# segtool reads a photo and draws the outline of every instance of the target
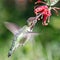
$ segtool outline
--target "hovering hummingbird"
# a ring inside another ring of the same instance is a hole
[[[4,23],[7,29],[11,31],[13,33],[14,37],[11,48],[10,49],[8,53],[8,57],[10,57],[16,48],[20,46],[24,46],[29,39],[31,39],[31,35],[37,35],[39,34],[35,32],[35,33],[31,31],[33,31],[33,27],[36,23],[38,18],[39,18],[40,15],[38,15],[38,16],[30,18],[29,17],[28,22],[29,20],[35,18],[34,20],[29,22],[27,23],[29,24],[28,25],[26,25],[21,28],[20,28],[15,24],[10,22],[6,22]],[[31,24],[30,25],[29,23],[33,23]],[[36,22],[33,22],[34,21]]]

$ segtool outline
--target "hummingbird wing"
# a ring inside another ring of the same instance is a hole
[[[35,32],[28,32],[28,34],[27,32],[25,37],[26,39],[24,41],[23,45],[25,45],[28,41],[28,40],[32,41],[30,40],[34,40],[34,36],[37,35],[39,35],[39,33]]]
[[[28,32],[28,34],[35,35],[41,35],[39,33],[35,32]]]
[[[32,40],[35,35],[40,35],[38,33],[34,32],[27,32],[25,36],[19,41],[20,45],[25,45],[26,44],[28,40]]]
[[[10,22],[4,22],[6,28],[11,31],[15,36],[16,32],[17,34],[20,28],[15,24]]]

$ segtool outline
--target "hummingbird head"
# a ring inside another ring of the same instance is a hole
[[[31,30],[35,25],[36,24],[38,19],[41,15],[40,12],[36,17],[32,17],[28,18],[27,23],[29,24],[27,25],[31,27]]]
[[[35,22],[35,17],[31,17],[29,18],[28,18],[27,22],[29,27],[33,27],[35,25],[36,21]]]

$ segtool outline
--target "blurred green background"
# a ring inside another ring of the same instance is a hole
[[[13,37],[13,35],[10,31],[6,29],[3,23],[6,21],[12,22],[17,24],[18,25],[22,27],[23,26],[28,23],[26,23],[26,22],[29,17],[34,16],[35,16],[33,10],[34,2],[29,1],[27,5],[26,6],[25,2],[21,3],[21,0],[0,0],[0,60],[60,60],[60,10],[59,12],[59,16],[55,16],[57,15],[52,11],[52,15],[49,25],[45,27],[46,26],[42,26],[41,21],[38,21],[38,22],[34,28],[34,31],[38,32],[42,35],[36,37],[33,41],[32,39],[32,43],[31,41],[27,41],[29,42],[23,47],[18,48],[10,58],[9,59],[7,55],[9,50],[10,49]],[[59,3],[55,6],[59,6],[60,5],[60,1]]]

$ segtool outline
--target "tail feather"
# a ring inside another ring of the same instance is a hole
[[[11,55],[11,53],[8,53],[8,57],[12,56]]]
[[[12,54],[12,50],[10,48],[10,51],[8,52],[8,56],[9,58]]]

